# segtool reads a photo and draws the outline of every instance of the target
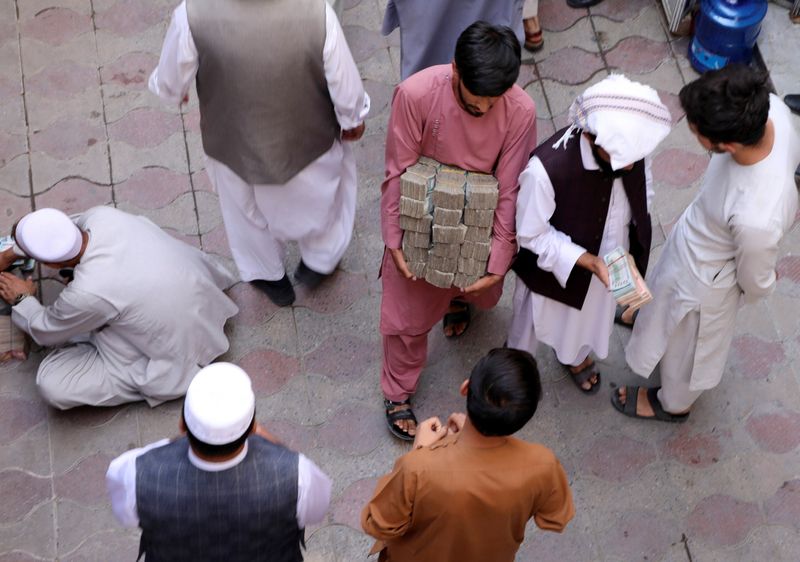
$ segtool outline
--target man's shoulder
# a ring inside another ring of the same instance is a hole
[[[510,437],[508,443],[513,455],[523,458],[532,463],[538,465],[549,465],[558,464],[558,460],[552,450],[546,446],[535,442],[530,442],[514,437]]]
[[[535,117],[536,111],[535,102],[519,85],[515,84],[503,95],[511,113],[518,114],[524,114],[530,116],[531,118]]]
[[[402,93],[407,97],[414,100],[420,100],[430,96],[432,90],[436,90],[449,84],[449,80],[451,76],[451,66],[448,64],[432,66],[419,71],[398,84],[397,91]]]

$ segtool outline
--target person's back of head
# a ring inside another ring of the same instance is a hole
[[[514,33],[509,27],[494,25],[482,21],[478,21],[469,26],[457,39],[454,61],[464,85],[473,95],[493,97],[499,96],[513,86],[519,74],[521,55],[521,47]]]
[[[521,350],[497,348],[492,350],[476,364],[470,375],[467,394],[467,414],[472,425],[484,436],[505,436],[513,434],[524,426],[534,414],[542,393],[539,372],[534,358],[530,353]]]
[[[710,71],[682,88],[679,95],[681,104],[686,114],[688,122],[695,127],[697,132],[714,143],[738,143],[748,146],[757,144],[764,135],[769,111],[768,75],[741,64],[732,64],[718,70]]]

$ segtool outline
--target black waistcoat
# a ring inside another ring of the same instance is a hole
[[[572,138],[564,148],[553,149],[552,145],[562,137],[566,129],[562,129],[538,147],[532,154],[539,157],[553,185],[555,196],[555,211],[549,222],[554,228],[570,236],[573,242],[595,255],[599,252],[610,202],[613,180],[598,170],[585,170],[582,164],[579,137]],[[531,291],[578,309],[582,308],[590,284],[592,273],[576,265],[570,274],[565,289],[560,285],[552,273],[541,270],[537,264],[538,255],[522,247],[511,267]],[[630,253],[643,276],[646,272],[652,236],[651,223],[647,207],[646,185],[644,160],[635,163],[632,171],[623,177],[623,185],[631,208],[632,219],[629,230]]]
[[[302,561],[303,530],[298,528],[296,516],[298,491],[298,454],[257,436],[248,438],[248,452],[243,461],[231,468],[217,472],[202,471],[188,460],[188,440],[184,438],[149,451],[136,459],[136,492],[137,510],[142,530],[140,553],[144,552],[146,562],[177,561],[253,562],[257,561],[292,562]]]

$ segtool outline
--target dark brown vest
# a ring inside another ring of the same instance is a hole
[[[556,229],[570,236],[573,242],[595,255],[599,252],[609,206],[613,180],[598,170],[585,170],[581,164],[581,155],[579,137],[573,137],[564,148],[553,149],[552,145],[562,137],[567,129],[562,129],[538,147],[532,154],[539,157],[553,185],[555,194],[555,211],[549,222]],[[570,275],[565,289],[560,285],[552,273],[542,270],[537,266],[538,255],[524,248],[518,253],[512,268],[531,291],[578,309],[582,308],[590,284],[592,273],[576,265]],[[630,252],[643,276],[646,272],[652,235],[650,216],[647,209],[646,182],[644,168],[644,160],[635,163],[632,171],[623,177],[623,184],[632,212],[632,219],[629,230]]]
[[[340,131],[329,92],[323,62],[323,51],[326,35],[326,9],[324,0],[187,0],[187,13],[190,29],[199,54],[199,66],[196,81],[200,107],[203,148],[207,155],[223,163],[249,184],[283,184],[332,147]]]

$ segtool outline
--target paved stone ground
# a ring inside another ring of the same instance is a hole
[[[689,423],[681,426],[632,421],[614,412],[608,403],[609,386],[634,380],[621,355],[628,333],[614,333],[610,357],[602,363],[606,388],[597,396],[583,397],[563,375],[547,348],[539,351],[546,393],[538,415],[520,434],[554,448],[570,475],[578,515],[563,535],[530,531],[518,560],[666,560],[670,561],[797,560],[800,549],[800,372],[800,258],[790,252],[800,241],[797,229],[782,245],[777,292],[764,303],[741,310],[736,338],[722,385],[699,400]],[[178,237],[230,260],[217,203],[203,170],[196,105],[178,114],[146,92],[146,77],[156,63],[173,0],[0,0],[0,199],[5,210],[0,226],[4,233],[16,219],[33,208],[56,206],[69,212],[104,203],[148,216]],[[244,284],[230,290],[242,311],[229,325],[232,347],[225,359],[239,363],[252,375],[258,395],[259,418],[275,433],[319,463],[335,480],[333,505],[323,525],[308,530],[309,561],[364,560],[370,541],[359,530],[358,515],[376,480],[407,447],[392,439],[385,429],[378,385],[380,351],[377,324],[380,290],[376,275],[382,248],[378,215],[384,136],[392,87],[398,81],[399,39],[378,35],[384,0],[344,0],[343,25],[374,105],[364,139],[357,144],[361,181],[356,236],[337,276],[313,295],[302,294],[293,308],[277,309]],[[117,527],[105,497],[103,477],[108,461],[126,449],[176,434],[179,401],[152,410],[144,405],[58,412],[44,406],[33,384],[40,351],[25,362],[2,365],[0,377],[0,561],[56,560],[134,560],[139,534]],[[546,47],[523,67],[519,82],[538,104],[540,140],[564,124],[568,104],[576,94],[616,69],[657,88],[673,111],[677,126],[655,156],[655,254],[678,215],[694,196],[708,159],[687,130],[675,95],[694,75],[685,58],[687,40],[670,38],[656,0],[608,0],[590,11],[566,9],[561,0],[540,0]],[[446,415],[462,406],[456,388],[478,356],[503,342],[510,315],[510,289],[497,309],[477,316],[467,336],[451,343],[433,330],[429,363],[415,404],[419,416]],[[60,286],[53,272],[43,271],[43,299],[51,301]]]

